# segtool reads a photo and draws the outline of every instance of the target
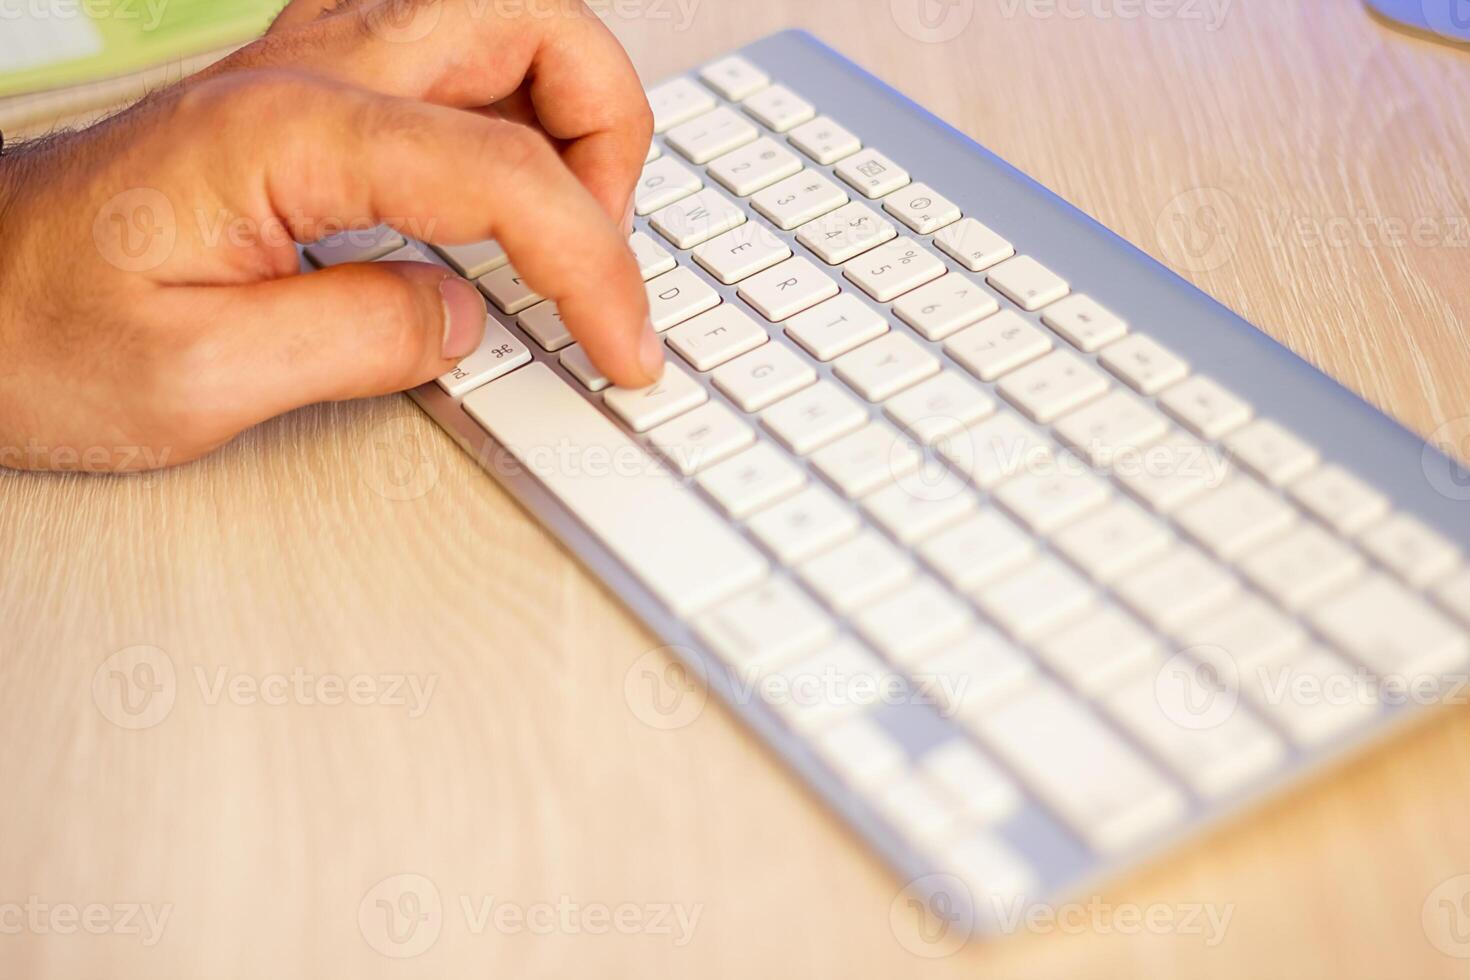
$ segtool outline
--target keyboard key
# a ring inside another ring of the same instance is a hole
[[[888,302],[903,294],[945,274],[946,270],[943,262],[909,238],[897,238],[843,265],[845,276],[878,302]]]
[[[1289,486],[1288,491],[1294,500],[1317,518],[1341,534],[1349,535],[1358,533],[1383,518],[1388,513],[1389,505],[1386,497],[1341,467],[1329,465],[1321,467]]]
[[[1235,476],[1223,485],[1179,509],[1173,518],[1189,536],[1222,559],[1232,560],[1261,545],[1278,538],[1297,521],[1297,511],[1279,496],[1249,477]]]
[[[710,401],[653,429],[648,433],[651,444],[686,477],[706,467],[729,457],[753,444],[756,438],[754,430],[720,402]]]
[[[737,290],[739,297],[770,321],[779,323],[838,294],[839,286],[828,274],[806,258],[796,256],[744,281]]]
[[[1281,612],[1277,607],[1252,594],[1244,593],[1203,619],[1187,623],[1172,632],[1178,641],[1190,647],[1219,648],[1243,671],[1248,673],[1261,663],[1301,647],[1307,641],[1307,632],[1301,625]]]
[[[1340,590],[1360,575],[1367,565],[1362,555],[1319,527],[1307,524],[1244,559],[1240,567],[1248,579],[1286,608],[1299,610]]]
[[[701,165],[757,139],[760,132],[747,120],[728,108],[722,106],[670,129],[666,137],[667,144],[693,163]]]
[[[770,84],[770,78],[765,72],[739,56],[730,56],[711,63],[701,70],[700,79],[727,100],[741,101]]]
[[[980,489],[990,489],[1002,481],[1020,472],[1052,472],[1055,464],[1050,445],[1034,431],[1009,414],[1001,414],[988,419],[962,432],[941,438],[935,447],[943,458]]]
[[[850,498],[859,498],[918,469],[922,462],[921,451],[897,431],[882,423],[872,423],[815,452],[812,459],[819,472],[840,491]]]
[[[1287,732],[1294,742],[1308,746],[1318,746],[1330,743],[1372,719],[1379,711],[1377,688],[1372,680],[1347,661],[1323,647],[1314,645],[1277,659],[1245,676],[1242,683],[1243,692],[1271,719]]]
[[[987,275],[987,282],[1023,309],[1029,311],[1034,311],[1067,295],[1070,288],[1064,280],[1029,256],[1022,255],[1011,258],[991,268]]]
[[[722,304],[670,330],[667,336],[668,344],[697,371],[706,372],[767,343],[769,338],[766,330],[741,310],[729,304]]]
[[[809,485],[800,492],[754,516],[748,523],[749,530],[785,565],[792,565],[812,557],[854,536],[861,528],[860,520],[850,507],[825,488],[818,485]]]
[[[508,259],[504,249],[496,242],[492,240],[460,245],[437,245],[433,246],[462,277],[469,279],[476,279],[506,264]]]
[[[1218,565],[1193,548],[1179,546],[1164,557],[1120,579],[1114,586],[1116,592],[1138,615],[1162,630],[1177,629],[1192,620],[1201,618],[1226,603],[1239,592],[1239,582]]]
[[[933,341],[942,340],[955,332],[997,312],[1000,307],[995,297],[972,280],[958,273],[949,273],[905,295],[894,304],[894,313],[924,338]]]
[[[835,627],[824,611],[798,587],[785,579],[775,578],[736,596],[694,619],[691,625],[701,638],[728,663],[740,670],[761,671],[777,668],[815,650],[835,637]]]
[[[1116,456],[1111,463],[1115,477],[1140,501],[1160,512],[1169,513],[1191,500],[1222,485],[1229,472],[1228,464],[1215,447],[1206,445],[1181,432],[1176,432],[1137,453]]]
[[[897,233],[894,225],[860,202],[853,201],[802,226],[796,239],[830,265],[842,264],[896,237]]]
[[[573,344],[573,338],[563,322],[557,306],[554,302],[548,301],[537,304],[519,315],[516,323],[524,330],[545,350],[555,352]]]
[[[1309,612],[1310,621],[1325,637],[1379,675],[1413,681],[1462,668],[1470,652],[1470,638],[1443,614],[1387,576],[1374,573]]]
[[[958,372],[947,370],[885,401],[885,413],[922,444],[929,445],[942,437],[954,434],[982,420],[994,412],[995,403],[983,390]]]
[[[1035,663],[995,631],[983,628],[970,630],[964,638],[925,655],[909,672],[922,692],[934,698],[941,714],[972,725],[994,707],[998,701],[1024,689],[1036,674]]]
[[[935,234],[933,241],[936,246],[971,272],[981,272],[1013,256],[1015,251],[1011,243],[974,218],[965,218]]]
[[[1073,294],[1052,304],[1042,312],[1042,322],[1054,330],[1075,347],[1090,353],[1126,335],[1127,327],[1124,321],[1084,294]]]
[[[964,739],[954,739],[926,753],[919,761],[918,768],[923,778],[942,793],[970,819],[984,823],[996,822],[1011,814],[1021,803],[1021,795],[1013,781],[980,751]]]
[[[748,218],[744,212],[730,203],[715,190],[706,189],[654,213],[651,220],[654,229],[680,249],[690,249],[745,223]]]
[[[1174,539],[1165,526],[1128,501],[1114,500],[1099,511],[1064,529],[1055,538],[1053,543],[1062,554],[1097,580],[1106,583],[1166,552]]]
[[[911,558],[874,531],[863,531],[855,538],[805,563],[798,571],[803,583],[840,614],[868,606],[881,597],[897,590],[914,577],[917,568]]]
[[[715,385],[746,413],[758,411],[814,383],[818,377],[810,364],[781,344],[766,344],[716,369],[711,376]]]
[[[1093,367],[1069,351],[1057,350],[1005,376],[997,386],[997,391],[1034,421],[1045,424],[1105,394],[1109,386],[1107,379]]]
[[[1134,334],[1106,347],[1099,356],[1099,362],[1131,387],[1143,394],[1152,395],[1184,379],[1189,369],[1188,363],[1148,337]]]
[[[1050,683],[1039,682],[1021,695],[1010,698],[980,722],[978,728],[985,742],[1033,787],[1070,826],[1100,852],[1114,852],[1142,844],[1177,822],[1185,814],[1185,800],[1158,772],[1117,735],[1072,698]]]
[[[888,332],[889,326],[885,318],[856,297],[849,294],[843,294],[822,303],[789,319],[785,325],[785,332],[811,355],[821,361],[828,361]]]
[[[779,671],[773,679],[780,683],[765,686],[766,700],[795,728],[808,734],[823,731],[846,719],[858,716],[880,704],[884,694],[903,682],[871,652],[852,639],[842,637],[812,654],[796,660]]]
[[[505,265],[483,276],[476,280],[482,292],[486,294],[500,311],[508,315],[515,315],[543,301],[542,297],[529,287],[521,278],[519,273],[510,265]]]
[[[945,340],[944,349],[948,355],[982,381],[993,381],[1002,375],[1042,356],[1052,349],[1052,342],[1048,336],[1027,322],[1013,311],[1006,310],[987,318]]]
[[[974,625],[973,617],[966,605],[930,579],[921,578],[888,597],[877,602],[857,613],[854,622],[859,633],[880,652],[898,664],[912,664],[925,652],[958,638]]]
[[[1050,534],[1103,506],[1111,496],[1110,487],[1105,481],[1078,467],[1063,466],[1051,473],[1023,473],[1004,483],[994,491],[994,497],[1006,510],[1037,534]]]
[[[437,379],[441,388],[452,397],[460,397],[481,386],[497,379],[530,362],[532,358],[530,350],[494,319],[487,317],[484,336],[478,349],[459,362],[454,369]]]
[[[1028,565],[981,589],[976,596],[977,602],[989,618],[1013,636],[1023,641],[1032,642],[1086,613],[1096,602],[1096,593],[1088,583],[1056,558],[1043,555]]]
[[[654,116],[654,132],[663,133],[672,127],[687,121],[716,107],[716,101],[710,93],[688,79],[677,78],[647,91],[647,97]]]
[[[650,320],[655,331],[662,332],[721,304],[721,297],[710,285],[687,268],[680,267],[646,283],[650,312]]]
[[[320,267],[328,267],[350,263],[376,261],[405,246],[406,242],[403,236],[393,229],[386,226],[364,229],[349,229],[322,239],[305,247],[306,254]]]
[[[902,334],[889,333],[835,359],[833,373],[870,402],[880,402],[938,373],[940,369],[939,360],[910,338]]]
[[[730,517],[739,520],[795,494],[806,484],[806,474],[785,455],[766,443],[759,443],[732,457],[705,469],[697,478],[698,483]]]
[[[967,593],[1026,563],[1037,551],[1036,541],[993,508],[987,508],[924,542],[918,549],[923,559],[955,589]]]
[[[872,147],[845,158],[835,169],[837,176],[870,199],[881,198],[907,185],[910,181],[909,173]]]
[[[1400,578],[1416,588],[1427,587],[1447,575],[1458,564],[1459,550],[1420,521],[1407,514],[1400,513],[1392,516],[1373,527],[1359,539],[1365,550]]]
[[[1446,610],[1460,619],[1466,626],[1470,628],[1470,567],[1439,584],[1435,591],[1435,597]]]
[[[898,830],[906,839],[921,844],[933,844],[951,837],[960,824],[960,814],[947,798],[916,775],[906,773],[876,790],[873,800],[875,806]]]
[[[800,455],[806,455],[827,444],[864,426],[869,421],[869,414],[859,402],[831,382],[824,379],[772,405],[762,413],[761,422],[789,450]]]
[[[1099,400],[1066,415],[1057,421],[1055,428],[1062,441],[1097,467],[1112,468],[1115,460],[1140,458],[1144,450],[1168,434],[1170,428],[1167,418],[1131,393],[1121,390],[1115,390]]]
[[[960,220],[962,216],[960,209],[951,201],[939,194],[927,184],[915,182],[883,198],[883,208],[917,234],[929,235]]]
[[[635,432],[644,432],[708,401],[707,390],[676,365],[668,365],[659,381],[648,387],[637,389],[614,387],[608,389],[604,397],[606,405]]]
[[[829,166],[861,149],[861,142],[857,137],[829,117],[824,115],[791,129],[788,138],[795,147],[822,166]]]
[[[1007,844],[990,834],[970,833],[949,843],[941,855],[943,866],[963,881],[972,894],[992,903],[1004,902],[1006,907],[1034,892],[1037,886],[1037,875]]]
[[[562,351],[559,356],[559,363],[587,389],[593,392],[601,391],[607,388],[611,382],[592,364],[581,345],[575,345]]]
[[[639,266],[642,277],[645,281],[674,269],[678,263],[670,253],[645,232],[639,231],[630,235],[630,247]]]
[[[1259,419],[1225,438],[1224,445],[1235,461],[1260,478],[1273,485],[1282,485],[1297,479],[1315,466],[1320,458],[1317,451],[1272,421],[1265,419]]]
[[[733,284],[766,270],[791,257],[792,252],[788,245],[765,225],[754,222],[748,222],[699,246],[693,253],[696,262],[722,283]]]
[[[747,113],[775,132],[784,133],[801,124],[813,119],[815,115],[814,107],[782,85],[776,84],[763,89],[744,100],[743,107]]]
[[[746,197],[802,170],[802,163],[797,156],[768,137],[762,137],[754,142],[712,161],[708,167],[709,175],[737,196]]]
[[[839,777],[849,784],[859,788],[874,788],[881,785],[901,770],[908,763],[902,747],[867,716],[859,716],[845,721],[815,737],[812,744],[817,753]]]
[[[1130,676],[1163,663],[1162,646],[1154,634],[1122,610],[1110,606],[1098,610],[1056,633],[1039,645],[1039,654],[1065,681],[1085,695],[1095,697],[1114,690]]]
[[[751,198],[752,207],[782,230],[790,230],[838,209],[848,202],[848,195],[821,173],[811,170],[805,170],[760,191]]]
[[[662,156],[662,148],[656,143],[651,141],[645,156],[645,165]]]
[[[464,401],[465,410],[540,480],[580,522],[658,598],[678,616],[691,616],[741,589],[752,585],[765,575],[769,564],[754,548],[649,457],[643,449],[543,364],[531,364],[471,393]],[[567,445],[633,465],[596,471],[559,465],[560,456],[544,449]],[[678,536],[651,534],[648,529],[661,526],[680,528]]]
[[[1211,379],[1201,375],[1196,375],[1165,390],[1159,397],[1160,406],[1195,435],[1207,440],[1218,440],[1248,423],[1254,414],[1251,406],[1228,391]]]
[[[911,545],[940,531],[958,521],[976,508],[978,502],[970,492],[918,494],[906,486],[892,484],[870,494],[863,502],[863,508],[870,518],[902,544]]]
[[[664,157],[645,165],[635,190],[635,213],[641,216],[650,214],[700,191],[704,185],[701,179],[676,160]]]

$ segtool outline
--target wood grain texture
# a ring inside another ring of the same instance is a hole
[[[727,713],[712,704],[675,732],[644,725],[636,682],[654,641],[404,397],[302,410],[257,429],[201,463],[139,478],[1,475],[0,518],[0,974],[8,977],[841,976],[1426,978],[1464,976],[1469,966],[1434,947],[1420,917],[1437,884],[1470,871],[1470,719],[1460,709],[1099,894],[1104,903],[1232,908],[1224,939],[1103,929],[1028,935],[930,960],[899,943],[888,918],[899,886]],[[888,0],[663,1],[603,7],[648,80],[787,26],[807,27],[1203,288],[1421,434],[1470,415],[1469,54],[1390,31],[1348,0],[1235,0],[1214,31],[1198,19],[1041,16],[1045,6],[960,0],[973,19],[953,41],[923,44],[898,29]],[[700,913],[692,937],[555,927],[548,935],[477,926],[482,899],[520,906],[677,905]],[[377,881],[402,872],[427,876],[443,900],[438,941],[416,959],[387,959],[366,940],[357,913]],[[341,678],[411,675],[437,684],[420,717],[401,704],[266,704],[213,685],[295,671]],[[174,706],[158,725],[128,731],[99,711],[92,682],[116,650],[157,647],[172,666]],[[11,927],[4,904],[167,904],[162,940]],[[1384,217],[1430,229],[1415,242],[1362,240]]]

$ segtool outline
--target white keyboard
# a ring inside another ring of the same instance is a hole
[[[1385,679],[1441,687],[1470,660],[1470,574],[1457,544],[1392,502],[1370,473],[1355,472],[1188,352],[1163,343],[1149,322],[1077,288],[1086,264],[1012,243],[1018,233],[963,200],[972,189],[854,102],[878,84],[841,75],[836,58],[789,34],[766,42],[765,56],[731,56],[649,90],[658,132],[637,191],[633,247],[646,280],[653,320],[671,354],[664,379],[645,391],[612,388],[493,243],[433,250],[381,230],[308,248],[318,264],[376,259],[442,261],[479,283],[496,308],[483,347],[418,399],[473,448],[494,472],[524,471],[573,525],[633,578],[614,583],[671,642],[683,642],[739,712],[774,718],[775,740],[838,807],[880,823],[875,842],[904,871],[957,875],[981,912],[991,899],[1045,895],[1150,851],[1383,723]],[[849,85],[855,98],[822,98],[800,81],[826,88]]]

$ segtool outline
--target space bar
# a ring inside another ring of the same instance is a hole
[[[769,568],[762,554],[720,519],[714,511],[546,366],[534,363],[471,393],[463,402],[463,408],[529,471],[537,477],[636,577],[675,613],[686,617],[760,580]]]

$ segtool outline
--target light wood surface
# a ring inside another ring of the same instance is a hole
[[[1222,942],[1198,934],[1032,933],[933,960],[914,955],[889,925],[898,884],[725,712],[712,703],[679,730],[652,729],[628,675],[657,643],[403,397],[309,409],[264,426],[196,465],[132,479],[0,474],[0,975],[9,977],[870,976],[1305,978],[1465,977],[1470,961],[1441,953],[1421,918],[1436,886],[1470,870],[1470,719],[1461,708],[1128,879],[1104,886],[1101,901],[1175,910],[1204,902],[1233,913]],[[980,1],[966,30],[948,43],[921,43],[897,28],[888,0],[653,1],[602,6],[650,80],[786,26],[805,26],[1186,276],[1422,434],[1470,414],[1469,53],[1393,32],[1349,0],[1235,0],[1216,31],[1197,20],[1040,17],[1043,6]],[[414,675],[437,683],[420,717],[403,705],[262,704],[212,685],[297,670],[336,677]],[[687,944],[654,928],[629,936],[558,925],[547,935],[476,926],[487,897],[516,907],[676,906],[700,916]],[[416,959],[385,958],[358,925],[375,883],[402,872],[426,875],[443,900],[438,940]],[[172,664],[174,705],[156,726],[131,731],[112,722],[92,693],[117,650],[156,647]],[[20,928],[5,903],[143,903],[172,909],[158,943],[118,930],[95,936]],[[1306,232],[1364,218],[1428,219],[1436,242],[1325,244]],[[1219,215],[1225,246],[1187,249],[1157,231],[1210,220],[1197,201]]]

